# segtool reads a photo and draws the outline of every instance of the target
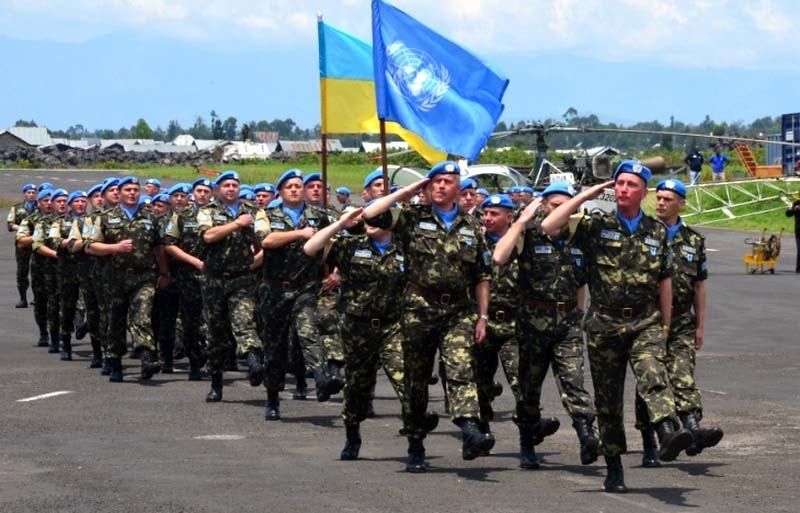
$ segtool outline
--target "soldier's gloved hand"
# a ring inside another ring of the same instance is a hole
[[[131,239],[127,239],[120,242],[116,245],[118,253],[130,253],[133,248],[133,243]]]
[[[241,215],[236,219],[235,223],[241,228],[245,227],[250,226],[253,224],[253,219],[251,215],[246,213]]]

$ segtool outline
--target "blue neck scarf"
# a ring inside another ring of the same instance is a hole
[[[633,219],[626,219],[617,209],[616,216],[622,226],[624,226],[629,234],[633,234],[637,231],[639,224],[643,217],[643,213],[640,209],[638,213]]]
[[[432,208],[433,212],[442,223],[446,226],[447,230],[450,230],[455,220],[456,216],[458,212],[458,206],[454,205],[452,209],[448,211],[441,210],[434,206]]]
[[[682,224],[682,219],[679,217],[676,223],[671,226],[667,226],[667,239],[670,243],[673,240],[679,231]]]
[[[29,211],[33,209],[36,205],[36,201],[35,200],[31,201],[27,201],[27,199],[24,203],[24,208]]]
[[[379,252],[381,256],[385,255],[392,243],[392,239],[390,238],[384,242],[380,242],[374,239],[370,239],[370,242],[375,249]]]
[[[502,237],[499,235],[494,233],[488,232],[485,233],[486,238],[492,242],[493,243],[497,243]]]
[[[282,209],[284,213],[290,217],[295,228],[299,223],[304,211],[305,204],[301,204],[298,208],[292,208],[282,204]]]
[[[138,210],[138,206],[131,209],[130,209],[121,203],[118,205],[123,212],[127,215],[128,219],[132,219],[136,214]]]
[[[239,213],[240,206],[240,202],[238,200],[236,203],[228,205],[227,203],[225,206],[226,210],[230,213],[232,217],[237,218]]]

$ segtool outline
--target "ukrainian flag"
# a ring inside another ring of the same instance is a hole
[[[352,36],[319,21],[318,25],[320,72],[320,85],[322,133],[331,134],[380,133],[376,107],[375,87],[373,73],[373,54],[371,46]],[[403,128],[395,122],[386,122],[386,132],[398,135],[430,163],[446,160],[448,154],[430,146],[416,134]]]

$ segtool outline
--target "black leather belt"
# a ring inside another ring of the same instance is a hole
[[[408,288],[409,292],[422,296],[427,302],[443,305],[458,305],[466,303],[469,301],[469,296],[466,291],[450,292],[441,292],[421,287],[415,284],[410,284]]]
[[[573,311],[577,306],[577,301],[573,300],[569,301],[562,301],[540,300],[528,298],[523,298],[524,303],[532,307],[554,313],[565,313]]]
[[[613,308],[602,305],[592,305],[592,308],[597,311],[606,315],[619,318],[626,319],[639,316],[651,310],[653,306],[649,305],[645,305],[634,307]]]

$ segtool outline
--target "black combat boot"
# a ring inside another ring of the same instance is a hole
[[[50,342],[48,350],[48,354],[55,354],[60,353],[60,345],[59,338],[58,334],[51,333],[50,338]]]
[[[265,407],[265,420],[272,421],[280,420],[280,409],[279,411],[280,404],[279,391],[267,391],[267,399]]]
[[[237,356],[236,348],[234,345],[229,351],[228,355],[228,359],[225,370],[231,372],[238,372],[239,370]]]
[[[264,379],[265,370],[263,362],[263,354],[259,351],[249,351],[246,356],[246,360],[248,367],[247,377],[251,386],[256,387],[262,384]]]
[[[439,421],[439,417],[437,413],[432,411],[429,411],[425,413],[423,421],[423,428],[427,434],[428,433],[434,430],[438,427]]]
[[[20,300],[16,303],[15,307],[18,308],[26,308],[28,307],[27,296],[27,290],[26,288],[18,287],[18,289]]]
[[[343,363],[335,360],[329,360],[327,366],[327,372],[329,380],[328,383],[328,390],[331,396],[338,393],[344,388],[344,379],[342,375],[342,371]]]
[[[102,361],[101,371],[101,375],[106,376],[110,375],[112,370],[112,366],[111,359],[107,357],[104,357]]]
[[[329,400],[331,396],[331,393],[329,387],[329,380],[325,373],[319,369],[315,369],[313,373],[315,381],[316,393],[316,397],[318,402],[325,402]]]
[[[202,381],[202,366],[195,357],[189,357],[189,366],[188,381]]]
[[[425,461],[425,449],[422,439],[409,438],[408,457],[406,464],[406,471],[412,473],[422,473],[426,472],[427,468]]]
[[[359,424],[354,424],[352,425],[346,425],[346,443],[340,454],[340,460],[347,461],[357,460],[362,442],[359,429]]]
[[[162,360],[163,360],[161,370],[162,373],[167,374],[173,374],[174,370],[173,362],[174,354],[174,342],[170,341],[165,341],[160,344]]]
[[[662,466],[659,459],[658,448],[655,431],[651,428],[648,428],[641,431],[643,446],[642,467],[649,468],[657,468]]]
[[[472,460],[484,453],[486,453],[492,449],[495,443],[495,437],[490,433],[482,433],[475,419],[469,418],[461,419],[457,422],[462,432],[462,458],[465,460]]]
[[[599,445],[599,441],[592,424],[592,420],[582,416],[577,416],[572,422],[580,443],[580,457],[582,465],[588,465],[593,463],[598,459]]]
[[[76,340],[81,340],[85,337],[89,330],[89,326],[87,321],[85,321],[76,326],[75,333]]]
[[[161,365],[153,352],[147,349],[143,349],[141,352],[141,379],[146,380],[151,379],[153,376],[161,371]]]
[[[92,356],[89,368],[100,368],[102,365],[102,352],[100,344],[96,339],[91,337]]]
[[[666,418],[660,421],[656,426],[656,430],[658,434],[660,446],[659,456],[661,460],[667,462],[675,460],[681,451],[685,450],[692,442],[692,435],[688,430],[681,428],[676,431],[672,419]]]
[[[109,370],[109,382],[116,383],[123,382],[123,369],[122,364],[120,358],[107,358],[106,360],[108,364]]]
[[[38,341],[36,345],[38,347],[49,347],[49,336],[47,331],[47,327],[43,328],[40,327],[40,336]]]
[[[305,375],[304,373],[300,373],[295,376],[296,385],[295,386],[295,390],[292,396],[293,400],[306,400],[307,396],[307,391],[308,387]]]
[[[520,468],[528,470],[534,470],[539,469],[540,466],[535,451],[533,440],[534,434],[534,430],[531,425],[519,424],[520,458]]]
[[[605,458],[607,469],[607,476],[604,482],[604,490],[609,493],[627,493],[627,489],[624,482],[624,472],[620,456],[606,456]]]
[[[560,426],[560,421],[555,418],[540,418],[533,426],[533,441],[534,445],[538,445],[542,443],[546,437],[550,436],[557,432]]]
[[[720,428],[716,427],[706,429],[699,426],[699,422],[694,414],[688,413],[680,414],[680,418],[683,425],[692,435],[693,441],[686,450],[686,454],[690,456],[694,456],[701,453],[703,449],[715,446],[720,442],[724,435],[723,431]]]
[[[223,394],[223,376],[222,372],[215,372],[211,374],[211,385],[210,390],[206,397],[206,402],[218,402],[222,400]]]
[[[63,337],[61,341],[61,345],[60,360],[65,361],[72,361],[72,354],[71,339],[69,335]]]

